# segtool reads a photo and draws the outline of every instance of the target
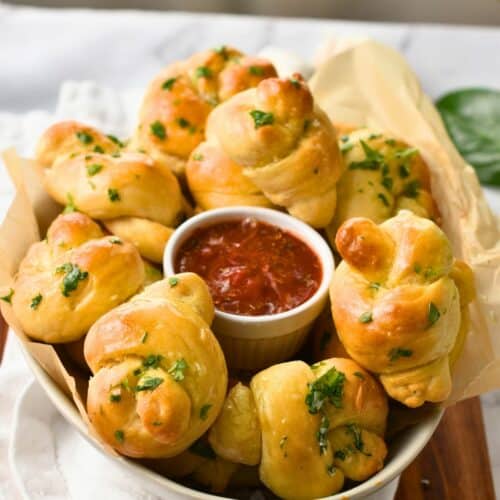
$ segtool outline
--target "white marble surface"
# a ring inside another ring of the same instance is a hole
[[[90,80],[124,92],[142,88],[161,67],[173,60],[184,57],[202,48],[230,44],[253,54],[268,45],[275,45],[295,52],[305,59],[312,60],[316,49],[329,35],[369,36],[399,49],[406,57],[420,78],[423,86],[429,95],[435,98],[450,90],[466,86],[481,86],[500,87],[500,29],[490,28],[437,26],[278,19],[226,16],[190,15],[177,13],[88,11],[80,10],[63,11],[10,7],[0,3],[0,148],[8,144],[16,144],[16,139],[23,135],[21,128],[27,112],[33,129],[41,128],[55,111],[60,83],[66,80]],[[500,391],[483,397],[484,414],[496,487],[500,497]],[[4,169],[0,165],[0,214],[4,214],[12,195],[12,187]],[[496,212],[500,214],[500,194],[488,189],[488,198]],[[128,119],[123,116],[124,127]]]

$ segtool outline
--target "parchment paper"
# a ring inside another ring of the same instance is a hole
[[[318,69],[311,82],[312,89],[321,106],[328,112],[332,120],[374,127],[391,132],[419,148],[431,168],[433,190],[444,221],[444,228],[451,239],[456,255],[465,259],[474,268],[478,297],[471,307],[471,328],[463,354],[455,369],[453,392],[446,405],[500,387],[500,250],[498,222],[488,208],[474,172],[460,157],[447,136],[442,123],[430,100],[423,94],[416,78],[401,56],[392,50],[373,42],[366,42],[329,59]],[[4,295],[8,292],[19,264],[31,244],[43,237],[49,224],[61,209],[42,189],[37,167],[33,161],[20,159],[12,149],[2,155],[16,188],[16,196],[0,229],[0,294]],[[9,305],[3,302],[0,305],[3,316],[29,352],[40,364],[57,384],[75,403],[94,438],[98,437],[89,424],[84,404],[85,396],[80,389],[86,385],[78,372],[69,372],[53,347],[29,340],[23,332]],[[116,454],[110,447],[100,442],[109,453]]]

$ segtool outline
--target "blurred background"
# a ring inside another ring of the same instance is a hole
[[[296,17],[307,17],[399,22],[420,22],[470,24],[500,26],[500,0],[376,0],[239,0],[13,0],[10,4],[52,7],[80,7],[108,9],[113,8],[162,10],[177,10],[197,12],[228,13]]]

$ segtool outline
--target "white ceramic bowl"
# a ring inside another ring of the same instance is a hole
[[[442,416],[442,412],[436,412],[400,434],[390,445],[385,467],[371,478],[357,486],[326,498],[330,500],[355,500],[367,497],[389,484],[414,460],[430,439]],[[166,478],[130,459],[119,456],[109,456],[109,459],[114,461],[136,476],[138,483],[146,483],[158,492],[160,497],[172,500],[185,499],[210,500],[220,500],[226,498],[205,493],[189,488]],[[61,414],[65,417],[86,440],[103,453],[105,453],[102,446],[94,437],[89,434],[85,423],[71,399],[65,394],[34,359],[24,345],[20,342],[28,365],[40,385]]]
[[[315,320],[325,306],[334,269],[334,262],[332,252],[323,238],[313,229],[303,222],[280,211],[264,208],[237,206],[206,211],[189,219],[178,227],[167,243],[164,255],[164,270],[166,277],[175,274],[175,259],[178,251],[197,229],[228,221],[250,218],[276,226],[290,233],[307,244],[318,257],[322,268],[322,279],[316,292],[306,301],[293,309],[273,315],[246,316],[227,313],[216,309],[214,322],[212,327],[223,349],[229,366],[234,369],[258,370],[291,358],[302,346]]]

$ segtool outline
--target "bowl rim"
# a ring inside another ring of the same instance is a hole
[[[165,248],[163,260],[163,266],[166,277],[176,274],[174,263],[175,255],[179,248],[194,230],[220,222],[252,217],[260,221],[277,227],[291,234],[302,241],[319,259],[322,270],[322,276],[320,284],[312,296],[294,308],[276,314],[256,315],[241,315],[225,312],[215,308],[215,315],[223,320],[251,325],[258,325],[278,322],[299,316],[324,297],[328,292],[333,276],[335,265],[332,251],[322,236],[313,228],[304,222],[286,213],[273,209],[261,207],[243,206],[238,205],[207,210],[188,219],[180,225],[169,239]]]
[[[34,359],[23,341],[16,337],[28,366],[45,393],[60,413],[91,445],[102,453],[109,459],[114,461],[143,479],[152,480],[156,485],[188,498],[199,500],[227,500],[231,497],[220,496],[189,488],[121,455],[112,455],[107,453],[102,445],[89,431],[86,424],[72,400],[50,377],[40,364]],[[323,497],[324,500],[354,500],[363,498],[381,489],[395,479],[415,459],[431,438],[445,411],[441,409],[428,416],[421,422],[410,428],[418,431],[407,446],[375,475],[351,489],[343,491],[327,497]]]

